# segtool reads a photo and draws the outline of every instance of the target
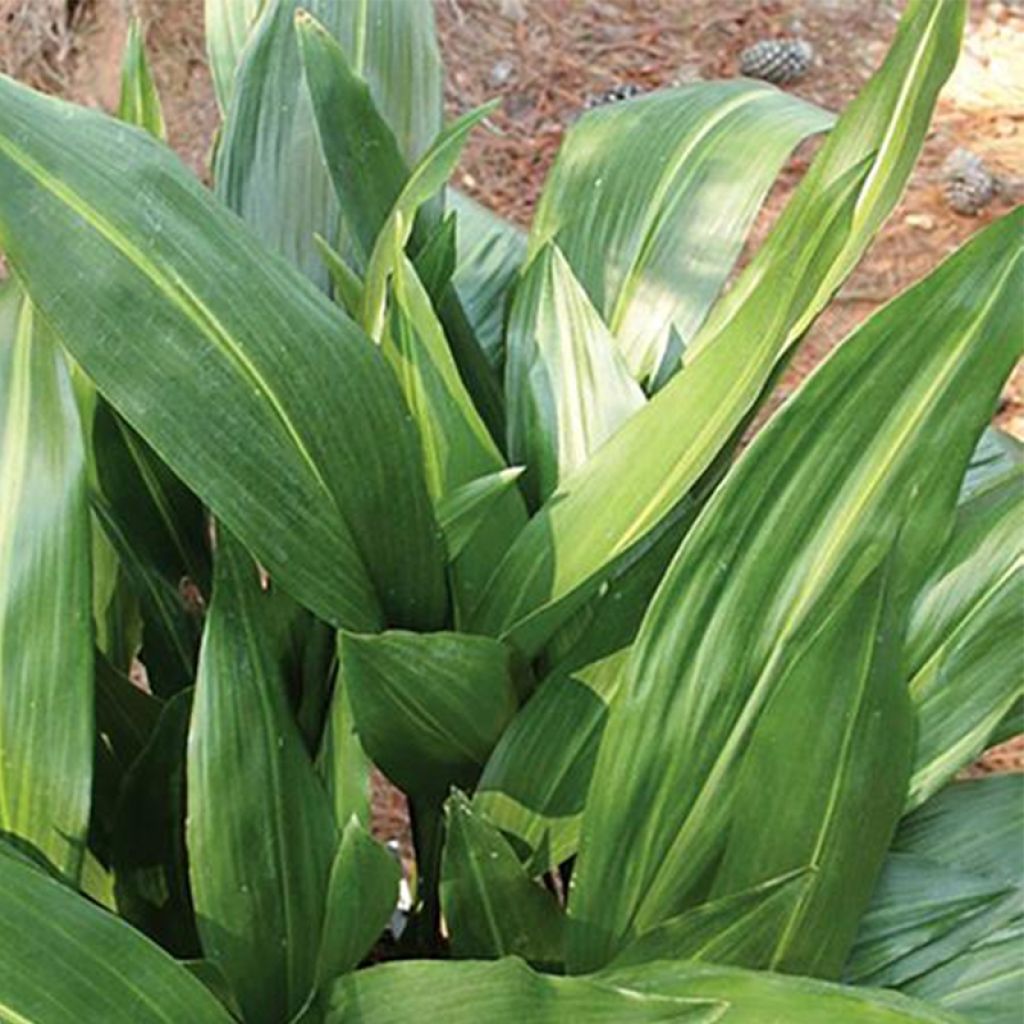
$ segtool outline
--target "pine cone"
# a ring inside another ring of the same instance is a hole
[[[990,203],[996,194],[998,183],[996,179],[978,156],[963,148],[958,148],[948,158],[943,168],[945,197],[951,208],[961,214],[974,216]]]
[[[760,41],[744,50],[740,57],[740,73],[744,76],[763,80],[778,85],[790,83],[802,77],[809,69],[814,55],[812,46],[807,41],[800,39],[777,39]]]
[[[585,104],[586,109],[591,109],[609,104],[623,101],[634,97],[643,93],[643,87],[633,83],[623,83],[601,93],[589,95],[586,99]]]

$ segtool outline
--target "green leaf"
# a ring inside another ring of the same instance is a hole
[[[495,958],[514,954],[538,965],[558,965],[563,961],[565,916],[553,893],[543,888],[530,878],[507,841],[476,812],[463,794],[457,790],[445,804],[447,835],[441,875],[441,901],[454,955],[461,958]]]
[[[449,562],[456,561],[479,530],[486,528],[496,503],[502,498],[521,475],[524,467],[514,466],[472,480],[453,489],[438,501],[436,506],[438,522],[445,539]]]
[[[356,729],[369,756],[404,792],[431,800],[441,801],[452,784],[470,788],[518,706],[510,650],[492,639],[453,633],[417,634],[393,631],[377,635],[339,634],[340,669],[352,708]]]
[[[222,113],[228,109],[233,91],[236,71],[241,54],[257,16],[266,0],[205,0],[205,35],[208,59],[218,104]]]
[[[338,829],[343,829],[354,815],[365,827],[370,825],[370,801],[371,797],[370,764],[355,729],[355,724],[344,679],[339,666],[329,706],[327,718],[316,761],[316,767],[329,797]]]
[[[543,502],[567,476],[584,465],[594,451],[645,403],[644,393],[631,377],[611,335],[557,247],[551,243],[538,251],[517,286],[506,335],[505,381],[510,458],[527,466],[527,487],[538,503]]]
[[[900,641],[904,626],[887,595],[888,559],[858,584],[851,597],[836,603],[814,636],[807,638],[780,680],[752,732],[736,782],[729,836],[711,892],[721,898],[809,864],[816,871],[789,915],[767,942],[771,952],[763,966],[796,974],[837,978],[853,943],[859,921],[869,902],[904,802],[913,754],[914,726],[912,707],[900,673]]]
[[[233,1019],[185,968],[131,927],[46,874],[16,857],[0,855],[0,915],[5,925],[0,931],[0,1018],[15,1024],[80,1024],[86,1020],[116,1024],[231,1024]]]
[[[766,966],[767,955],[781,930],[798,907],[814,878],[815,871],[799,869],[745,890],[700,905],[651,929],[622,951],[613,961],[609,969],[664,960],[702,961],[746,967]]]
[[[218,546],[213,599],[204,634],[188,742],[187,775],[189,810],[186,832],[190,878],[200,938],[205,956],[217,963],[229,981],[247,1021],[277,1023],[294,1015],[304,1004],[313,983],[330,869],[338,839],[331,809],[289,708],[282,669],[281,616],[289,613],[289,603],[261,591],[254,565],[245,552],[221,529]]]
[[[1024,874],[1024,848],[1018,840],[1024,824],[1024,774],[1005,774],[957,782],[948,786],[904,819],[893,842],[894,850],[916,853],[959,868],[989,875],[1013,885],[1020,885]]]
[[[666,961],[601,972],[595,979],[644,993],[683,998],[720,1000],[728,1005],[723,1024],[827,1024],[967,1024],[964,1018],[923,1002],[885,991],[844,986],[792,976],[698,963],[692,964]]]
[[[501,472],[506,464],[467,392],[427,293],[409,260],[398,252],[394,269],[391,312],[382,347],[396,374],[420,434],[428,490],[436,504],[478,478]],[[456,611],[460,619],[476,602],[501,554],[526,522],[526,511],[517,488],[508,488],[494,501],[488,520],[480,526],[457,557],[449,553]]]
[[[638,994],[625,987],[606,985],[582,978],[561,978],[531,971],[520,959],[511,957],[496,961],[464,961],[460,962],[410,961],[383,965],[343,977],[333,985],[324,1024],[406,1024],[411,1020],[438,1020],[450,1024],[475,1024],[484,1018],[491,1024],[632,1024],[636,1022],[659,1022],[663,1024],[709,1024],[727,1020],[724,1003],[718,1000],[666,997],[659,994]]]
[[[628,104],[610,105],[584,115],[567,136],[544,190],[531,231],[529,260],[550,242],[555,240],[619,345],[630,372],[639,380],[652,377],[664,358],[673,328],[684,346],[691,341],[729,275],[758,209],[794,146],[809,135],[828,130],[835,118],[828,112],[764,84],[740,79],[658,91]]]
[[[112,405],[297,598],[331,623],[372,630],[382,623],[376,592],[390,620],[424,629],[439,624],[444,614],[443,559],[418,465],[417,440],[390,372],[360,332],[293,270],[254,243],[252,235],[210,197],[162,145],[101,115],[62,104],[0,78],[0,242],[43,315]],[[77,239],[72,251],[63,243],[70,231]],[[125,207],[126,193],[143,197]],[[63,287],[70,274],[77,287]]]
[[[1024,693],[1024,572],[1024,539],[1020,527],[1024,506],[1024,469],[1017,467],[961,503],[950,543],[918,598],[911,618],[905,658],[918,722],[917,749],[907,808],[917,807],[982,752],[996,728]]]
[[[889,857],[870,906],[861,922],[856,942],[844,971],[845,980],[855,983],[895,988],[962,953],[978,938],[990,933],[996,917],[1015,913],[1005,897],[1013,890],[1006,882],[973,872],[968,872],[916,854],[893,852]]]
[[[1024,916],[1019,916],[1014,923],[982,940],[965,953],[906,985],[906,991],[964,1016],[977,1024],[1018,1024],[1024,997]]]
[[[355,72],[337,40],[305,11],[300,9],[295,17],[299,49],[306,84],[312,104],[318,136],[342,216],[348,229],[357,268],[364,269],[377,237],[408,177],[408,172],[393,132],[378,112],[365,79]]]
[[[1018,355],[1024,311],[1016,300],[1021,284],[1020,228],[1024,214],[1014,214],[981,233],[925,280],[875,315],[829,358],[746,450],[688,533],[646,614],[602,742],[588,800],[570,910],[581,926],[570,931],[570,959],[576,970],[606,962],[628,937],[692,906],[701,876],[723,847],[744,746],[804,639],[809,638],[899,533],[890,593],[898,621],[947,536],[963,471],[1003,383]]]
[[[313,107],[304,79],[294,16],[301,6],[320,22],[350,58],[354,73],[367,80],[373,100],[395,135],[406,160],[416,160],[441,127],[441,71],[436,44],[432,7],[422,3],[389,3],[378,0],[341,3],[330,0],[268,0],[238,67],[234,97],[227,113],[215,169],[218,190],[232,208],[254,227],[262,240],[324,288],[327,280],[315,250],[314,233],[322,234],[333,246],[339,241],[339,209],[318,140]]]
[[[1024,466],[1024,444],[1005,432],[990,426],[985,430],[973,455],[961,488],[961,501],[966,502],[979,491],[983,490]]]
[[[185,834],[186,801],[185,797],[186,745],[192,700],[190,690],[177,695],[165,705],[150,741],[123,778],[112,837],[112,867],[115,877],[115,895],[120,915],[178,957],[197,954],[198,941],[189,891]]]
[[[453,283],[477,341],[492,368],[500,372],[504,363],[504,321],[507,298],[525,259],[527,244],[526,234],[462,193],[449,189],[447,199],[457,218],[456,231],[457,263],[453,277]]]
[[[123,121],[141,127],[157,139],[166,141],[166,128],[160,99],[148,65],[140,22],[134,17],[129,23],[122,59],[121,74],[121,91],[117,115]]]
[[[369,259],[366,273],[362,323],[371,338],[379,342],[384,328],[387,284],[401,263],[403,250],[411,235],[418,210],[442,190],[453,172],[472,129],[495,109],[498,101],[494,101],[463,115],[443,130],[411,172],[378,234]]]
[[[354,816],[345,826],[331,872],[316,974],[318,988],[336,977],[355,969],[369,951],[387,924],[397,904],[401,869],[395,857],[373,838]]]
[[[909,4],[888,59],[861,95],[847,108],[761,251],[711,313],[689,347],[686,372],[673,379],[576,474],[562,485],[516,540],[497,569],[471,624],[475,631],[508,637],[530,655],[538,651],[551,632],[597,589],[610,566],[659,525],[694,486],[761,396],[776,364],[837,287],[896,200],[925,135],[937,92],[955,61],[964,13],[962,0],[939,4],[917,1]]]
[[[137,596],[142,620],[141,649],[139,656],[146,666],[150,686],[160,695],[170,695],[193,683],[204,602],[209,593],[209,556],[205,545],[206,527],[203,506],[143,441],[102,399],[96,400],[91,427],[91,443],[94,478],[91,498],[96,517],[115,551],[126,579]]]
[[[556,670],[541,681],[536,692],[507,727],[487,763],[474,795],[474,809],[525,847],[531,873],[535,874],[552,869],[576,852],[581,819],[589,783],[610,704],[619,686],[628,653],[626,648],[593,665],[571,672]]]
[[[89,816],[94,737],[92,603],[89,560],[91,545],[86,489],[86,462],[79,416],[63,355],[20,286],[13,279],[0,286],[0,651],[0,830],[31,842],[66,876],[76,880],[81,867]]]

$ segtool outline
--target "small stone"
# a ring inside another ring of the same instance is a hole
[[[963,148],[957,148],[948,158],[943,169],[945,196],[948,204],[955,212],[969,216],[974,216],[991,203],[998,189],[997,181],[979,156]]]
[[[516,71],[514,63],[507,59],[500,59],[492,66],[488,75],[488,84],[494,88],[501,88],[510,82],[514,76]]]
[[[935,220],[932,216],[927,214],[912,213],[905,216],[904,221],[908,226],[920,229],[926,231],[933,231],[936,225]]]

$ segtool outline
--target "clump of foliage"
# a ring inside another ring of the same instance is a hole
[[[886,63],[840,117],[754,81],[707,82],[589,111],[568,135],[527,236],[446,187],[466,137],[490,107],[441,128],[441,71],[429,2],[207,0],[210,55],[223,116],[210,193],[171,154],[137,31],[126,50],[121,121],[56,101],[0,77],[0,245],[13,272],[0,298],[0,1017],[22,1022],[563,1021],[1011,1022],[1021,1002],[1021,777],[950,781],[990,743],[1021,730],[1021,472],[1018,446],[986,427],[1024,335],[1020,210],[992,225],[854,332],[740,453],[737,443],[794,348],[850,272],[900,195],[957,52],[966,6],[959,0],[910,0]],[[417,858],[406,927],[393,922],[400,866],[368,831],[371,761],[408,794]],[[794,146],[817,132],[828,136],[764,245],[723,291],[761,201]]]

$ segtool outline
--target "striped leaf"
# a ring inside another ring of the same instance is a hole
[[[828,112],[764,84],[743,78],[656,92],[625,104],[609,105],[584,115],[568,135],[546,184],[531,231],[529,260],[551,241],[556,242],[620,346],[628,369],[639,380],[652,379],[665,357],[673,331],[684,346],[692,340],[733,267],[755,215],[792,149],[808,135],[828,130],[834,119]]]
[[[205,36],[208,60],[218,103],[222,113],[228,109],[234,88],[234,80],[241,52],[246,44],[257,15],[264,4],[264,0],[205,0]]]
[[[121,91],[117,115],[122,121],[139,126],[158,139],[166,141],[166,128],[160,98],[151,74],[146,56],[141,25],[136,17],[130,21],[122,58],[121,77]]]
[[[296,597],[330,622],[372,630],[387,618],[423,629],[438,625],[444,615],[443,560],[418,462],[417,441],[390,373],[362,334],[292,269],[260,247],[239,221],[221,208],[164,147],[135,130],[0,79],[0,241],[40,310],[107,400]],[[77,239],[73,249],[62,243],[71,231]],[[142,197],[126,207],[125,193]],[[62,287],[71,275],[78,286]]]
[[[746,450],[687,535],[647,612],[602,742],[587,804],[570,911],[580,924],[570,932],[570,963],[577,970],[605,963],[628,938],[693,905],[701,877],[725,843],[743,750],[769,698],[775,695],[802,637],[810,637],[899,532],[891,596],[897,623],[948,534],[963,472],[1024,336],[1024,310],[1016,300],[1024,271],[1020,242],[1024,210],[983,231],[929,277],[879,312],[843,344]]]
[[[274,1023],[289,1019],[304,1005],[313,985],[329,875],[338,835],[328,798],[317,777],[287,702],[282,626],[292,609],[275,594],[261,591],[255,567],[245,551],[221,529],[215,568],[214,594],[204,634],[188,739],[187,778],[189,812],[186,830],[190,878],[200,939],[205,957],[216,962],[228,980],[248,1021]]]
[[[776,685],[774,692],[751,734],[735,784],[734,810],[723,857],[712,888],[712,897],[738,893],[807,864],[815,870],[800,896],[772,934],[765,935],[766,968],[798,974],[837,978],[853,942],[860,919],[869,902],[904,802],[913,751],[913,714],[899,666],[902,625],[887,598],[888,564],[884,563],[858,585],[852,596],[837,605]]]
[[[678,375],[578,472],[561,486],[511,546],[493,578],[471,624],[477,631],[508,637],[527,653],[536,653],[558,625],[595,591],[614,563],[656,528],[691,490],[761,396],[777,361],[802,333],[846,275],[898,198],[923,139],[938,90],[954,64],[965,11],[961,0],[938,4],[916,0],[908,6],[887,61],[841,118],[766,243],[724,299],[716,305],[688,349],[686,372]],[[749,160],[745,152],[739,156],[745,174]]]
[[[80,1024],[85,1021],[101,1021],[108,1024],[231,1024],[233,1018],[188,970],[127,924],[52,878],[38,868],[0,851],[0,964],[0,1018],[13,1024]]]
[[[643,993],[681,998],[722,1000],[729,1007],[722,1019],[723,1024],[765,1024],[777,1021],[786,1024],[953,1024],[967,1024],[965,1018],[920,1001],[885,991],[841,986],[798,977],[700,963],[690,964],[664,961],[602,972],[596,979]]]
[[[60,871],[76,880],[81,868],[89,816],[94,734],[89,521],[86,491],[86,462],[79,416],[62,352],[17,283],[12,280],[0,286],[0,685],[0,829],[32,844]]]
[[[350,59],[354,72],[366,80],[375,104],[388,122],[407,161],[418,160],[441,127],[441,70],[435,37],[433,8],[427,3],[391,3],[384,0],[339,3],[331,0],[267,0],[236,72],[234,95],[226,114],[214,174],[220,196],[256,230],[261,239],[322,287],[328,282],[315,250],[314,233],[319,233],[333,245],[338,241],[339,208],[321,152],[312,105],[304,80],[295,23],[300,7],[320,21]]]
[[[978,757],[1001,721],[1024,694],[1024,647],[1019,640],[1024,633],[1024,537],[1020,528],[1024,507],[1024,469],[1017,468],[960,504],[953,534],[945,553],[917,600],[910,623],[905,659],[918,721],[917,749],[907,808],[919,806],[957,772]]]
[[[623,986],[606,985],[579,978],[563,978],[531,971],[520,959],[511,957],[496,961],[464,961],[460,962],[412,961],[384,965],[343,977],[332,988],[325,1024],[403,1024],[411,1020],[442,1020],[449,1024],[474,1024],[484,1018],[493,1024],[564,1024],[632,1024],[642,1022],[668,1024],[715,1024],[728,1019],[724,1014],[727,1005],[718,1000],[664,997],[659,994],[639,994]]]
[[[629,374],[612,337],[556,245],[541,248],[518,283],[506,335],[505,383],[508,421],[508,447],[511,459],[526,465],[525,485],[538,505],[545,500],[567,476],[584,465],[593,452],[645,403],[645,395]]]

